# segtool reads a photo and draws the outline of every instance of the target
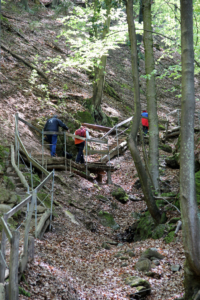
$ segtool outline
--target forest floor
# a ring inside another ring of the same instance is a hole
[[[180,230],[172,243],[166,244],[163,238],[157,240],[149,239],[142,241],[128,243],[118,240],[119,233],[123,233],[135,221],[131,214],[133,212],[143,213],[146,209],[141,189],[134,185],[138,179],[136,171],[129,149],[122,156],[112,159],[112,163],[117,169],[112,175],[112,180],[114,184],[122,186],[128,195],[136,195],[141,201],[129,201],[124,205],[111,196],[114,185],[106,185],[106,177],[103,181],[103,185],[98,185],[68,171],[56,172],[66,184],[55,181],[55,199],[60,205],[55,207],[56,213],[53,222],[53,230],[45,234],[43,240],[35,240],[35,254],[34,261],[30,262],[25,273],[25,280],[19,284],[31,294],[30,298],[20,294],[20,299],[48,300],[99,299],[134,299],[135,289],[125,284],[125,278],[129,276],[137,276],[147,279],[151,285],[151,294],[145,299],[152,300],[162,299],[171,300],[183,296],[183,266],[185,258],[182,241],[182,234]],[[54,57],[59,53],[64,59],[70,50],[66,47],[64,39],[60,39],[56,47],[52,41],[60,31],[62,26],[59,20],[53,17],[54,13],[51,9],[43,8],[37,8],[30,3],[33,14],[26,12],[19,7],[11,4],[2,8],[3,17],[9,21],[10,27],[5,19],[1,20],[2,32],[2,43],[1,62],[0,143],[8,145],[14,142],[14,114],[18,112],[20,117],[30,122],[56,114],[67,124],[68,116],[84,109],[83,102],[92,96],[92,84],[86,72],[75,70],[69,67],[64,74],[54,74],[50,71],[48,83],[41,75],[37,77],[34,83],[30,81],[32,69],[12,54],[16,54],[44,71],[43,62],[48,57]],[[133,98],[130,53],[128,45],[122,45],[119,49],[110,51],[107,68],[106,80],[118,93],[120,100],[115,99],[105,93],[103,97],[103,109],[109,116],[118,117],[120,122],[133,114]],[[173,85],[180,86],[180,81],[172,78],[157,79],[158,115],[162,119],[169,113],[180,107],[180,100],[176,97],[181,90],[169,91]],[[166,257],[152,271],[159,275],[159,279],[147,277],[144,273],[136,271],[134,267],[142,252],[149,248],[155,248]],[[170,191],[179,193],[179,170],[173,170],[166,167],[163,160],[168,154],[160,151],[160,162],[162,170],[161,180],[170,186]],[[114,231],[108,227],[103,227],[97,219],[93,218],[92,224],[93,230],[88,229],[87,225],[91,222],[90,215],[101,210],[105,210],[112,213],[116,222],[120,225],[120,229]],[[20,133],[27,150],[33,154],[41,151],[41,145],[38,137],[24,125],[20,125]],[[154,50],[157,71],[161,73],[180,58],[176,52],[171,58],[165,56],[161,59],[162,49]],[[141,78],[141,98],[142,108],[146,109],[145,81]],[[169,115],[170,126],[178,125],[178,115]],[[53,96],[47,99],[44,91],[39,88],[43,84],[48,85],[48,89]],[[195,78],[195,97],[200,98],[199,79]],[[64,215],[66,210],[70,211],[75,217],[77,225]],[[99,194],[104,195],[109,201],[103,202],[96,198]],[[180,265],[180,270],[176,272],[171,271],[171,265]],[[179,215],[175,210],[167,213],[169,218]],[[145,75],[143,59],[140,63],[141,74]],[[110,249],[106,250],[101,246],[105,242],[109,242]],[[133,250],[136,256],[132,257],[127,256],[128,250]],[[169,143],[174,150],[177,139],[173,139]],[[124,253],[125,261],[116,256],[119,252]],[[78,208],[69,204],[71,199],[76,201]],[[101,134],[90,130],[91,137]],[[62,87],[67,83],[67,91]],[[195,109],[199,109],[199,101]],[[64,101],[62,96],[68,96]],[[196,115],[196,125],[199,117]]]

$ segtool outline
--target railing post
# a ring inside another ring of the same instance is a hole
[[[33,195],[33,201],[35,205],[35,238],[37,238],[37,190],[35,190],[35,193]]]
[[[180,126],[180,109],[177,109],[178,119],[178,126]]]
[[[42,128],[42,167],[44,167],[44,131]],[[42,180],[43,178],[43,171],[42,173]]]
[[[66,148],[66,134],[64,131],[64,145],[65,159],[65,169],[67,172],[67,164],[66,157],[67,159]]]
[[[10,261],[9,268],[9,300],[18,300],[19,296],[18,279],[18,268],[19,250],[19,239],[20,235],[19,231],[16,230],[12,232],[11,245]]]
[[[52,221],[52,215],[53,205],[53,201],[54,193],[53,195],[54,187],[54,172],[56,171],[53,170],[52,186],[51,193],[51,210],[50,221],[49,230],[51,230],[52,224],[51,225]]]
[[[86,146],[86,179],[88,175],[87,159],[87,136],[86,138],[86,142],[85,140]]]
[[[34,209],[34,205],[37,198],[36,193],[36,192],[34,189],[32,196],[32,198],[29,212],[28,213],[28,214],[25,225],[24,243],[24,247],[23,254],[24,255],[26,256],[28,252],[28,237],[30,228],[30,224],[32,216],[33,211]]]
[[[16,113],[15,116],[15,152],[16,150],[15,155],[15,160],[17,163],[18,148],[17,131],[18,133],[18,113]]]
[[[4,283],[5,275],[5,270],[6,268],[4,260],[5,260],[6,244],[6,234],[4,229],[3,228],[2,233],[1,248],[0,265],[0,282],[3,283]],[[7,219],[6,215],[4,215],[4,219],[7,224]]]
[[[32,167],[32,163],[30,160],[30,164],[31,176],[31,186],[33,192],[33,176]],[[30,156],[31,158],[31,154],[30,152]]]
[[[119,151],[118,138],[118,133],[117,128],[116,126],[116,131],[117,143],[118,157],[119,160]]]

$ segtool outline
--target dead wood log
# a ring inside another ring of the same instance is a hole
[[[35,69],[38,73],[39,74],[48,81],[48,79],[46,75],[39,69],[34,65],[33,64],[28,62],[25,60],[20,56],[16,54],[6,47],[5,45],[1,44],[1,48],[6,51],[8,52],[14,57],[20,60],[26,65],[30,67],[31,69]]]
[[[50,223],[50,213],[51,215],[50,211],[46,211],[42,216],[37,227],[36,231],[36,235],[38,239],[41,239],[43,236],[47,228]]]
[[[166,139],[176,136],[178,136],[180,133],[180,131],[173,132],[169,133],[169,130],[166,137]]]
[[[178,232],[182,227],[182,223],[179,219],[175,232],[176,235]]]

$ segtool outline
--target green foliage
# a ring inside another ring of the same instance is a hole
[[[106,28],[105,26],[105,22],[108,17],[106,7],[104,6],[105,2],[98,2],[99,6],[95,7],[91,6],[86,8],[74,7],[73,15],[70,15],[60,20],[66,27],[57,38],[65,37],[67,47],[70,48],[71,54],[64,61],[61,56],[57,56],[57,58],[48,58],[47,63],[55,63],[54,71],[57,72],[64,71],[67,67],[80,68],[93,72],[95,67],[101,68],[101,57],[104,55],[108,55],[108,50],[119,48],[118,43],[124,43],[125,39],[125,35],[123,33],[124,29],[127,28],[126,21],[126,17],[123,11],[119,8],[115,9],[111,9],[111,13],[110,16],[112,20],[118,20],[117,25],[113,25],[117,22],[113,22],[110,28],[110,33],[104,36]]]
[[[53,17],[57,17],[60,13],[63,15],[67,15],[70,7],[72,6],[72,3],[69,1],[64,0],[60,2],[60,4],[55,7],[55,16]]]
[[[25,289],[20,286],[19,287],[19,294],[23,295],[27,297],[31,297],[31,294],[25,290]]]

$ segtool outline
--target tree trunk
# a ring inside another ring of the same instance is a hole
[[[22,5],[23,5],[25,10],[28,11],[29,11],[28,0],[21,0]]]
[[[146,81],[146,88],[147,106],[149,117],[149,168],[153,182],[155,190],[159,192],[159,138],[158,121],[157,110],[156,91],[155,76],[153,73],[155,69],[153,49],[152,27],[151,22],[151,0],[143,1],[143,14],[144,20],[143,24],[144,30],[144,37],[145,59],[145,70],[148,77]]]
[[[95,120],[100,121],[104,121],[101,123],[105,123],[105,116],[103,116],[103,113],[101,109],[101,105],[103,92],[105,79],[105,72],[107,60],[107,55],[103,55],[101,58],[100,67],[96,67],[95,70],[95,75],[93,87],[93,100],[94,112],[94,116]],[[110,13],[112,4],[112,0],[108,0],[106,4],[107,6],[107,19],[105,20],[103,33],[102,36],[102,40],[104,39],[109,31],[111,18],[110,17]]]
[[[199,213],[197,205],[195,187],[194,143],[194,114],[195,108],[194,85],[194,63],[193,40],[193,15],[192,0],[181,0],[181,40],[182,62],[182,91],[181,124],[181,133],[180,178],[180,198],[183,233],[183,240],[186,258],[185,269],[185,299],[190,300],[197,293],[200,288],[200,226]]]
[[[140,92],[139,83],[138,65],[137,60],[138,62],[137,53],[137,43],[136,39],[135,26],[133,16],[133,0],[128,0],[126,3],[126,9],[128,26],[130,43],[131,43],[131,56],[132,70],[134,90],[134,105],[135,115],[133,119],[133,125],[132,123],[131,133],[129,137],[129,146],[138,174],[144,195],[145,201],[147,205],[149,211],[155,222],[158,223],[160,222],[161,216],[160,212],[157,206],[151,190],[151,183],[143,164],[138,150],[136,141],[137,135],[141,120]]]

